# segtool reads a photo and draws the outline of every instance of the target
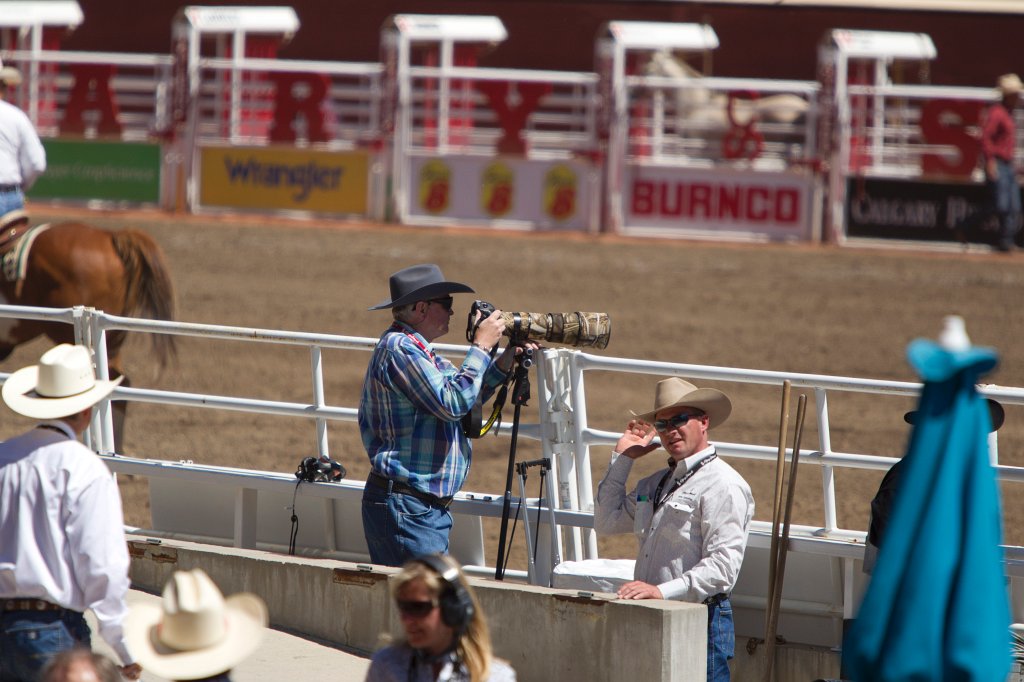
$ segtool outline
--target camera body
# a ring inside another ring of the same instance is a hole
[[[544,341],[577,347],[587,347],[606,348],[610,338],[611,322],[607,313],[578,312],[555,313],[507,312],[502,311],[501,315],[504,325],[503,335],[509,338],[512,343],[522,343],[528,340]],[[479,322],[493,314],[496,309],[490,302],[475,300],[468,314],[466,335],[467,341],[473,342]]]
[[[332,459],[324,461],[316,457],[306,457],[301,460],[295,473],[296,478],[304,482],[337,482],[345,478],[347,471],[340,463]]]

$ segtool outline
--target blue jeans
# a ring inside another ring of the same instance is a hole
[[[999,246],[1003,249],[1007,249],[1013,246],[1015,236],[1019,228],[1021,209],[1020,189],[1017,183],[1012,164],[997,158],[997,178],[989,183],[994,212],[999,216],[1000,226]]]
[[[364,532],[372,563],[381,565],[400,566],[410,559],[432,553],[447,553],[452,518],[447,509],[429,504],[412,496],[388,491],[368,484],[364,490],[362,505],[362,513]]]
[[[734,657],[735,643],[735,635],[731,602],[727,598],[716,605],[708,605],[708,621],[707,682],[729,682],[730,676],[728,661]]]
[[[13,210],[24,208],[24,194],[20,189],[11,191],[0,191],[0,217]]]
[[[32,682],[37,679],[40,671],[50,658],[60,652],[78,646],[91,647],[91,631],[83,615],[73,611],[13,611],[0,614],[0,682]]]

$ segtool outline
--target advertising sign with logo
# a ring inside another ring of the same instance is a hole
[[[110,142],[81,140],[43,139],[47,160],[47,168],[28,193],[31,198],[40,199],[95,200],[121,202],[158,204],[160,200],[161,170],[161,147],[157,144]]]
[[[368,210],[369,161],[367,153],[361,151],[345,152],[329,152],[276,148],[208,147],[201,149],[200,202],[203,206],[249,209],[296,210],[330,214],[365,215]]]
[[[753,234],[785,239],[808,239],[812,233],[814,184],[810,177],[800,174],[639,166],[628,166],[625,174],[623,231],[678,233],[697,232],[711,234],[735,233],[748,235]]]
[[[507,225],[538,229],[588,230],[592,219],[591,202],[592,196],[587,180],[591,169],[587,163],[578,161],[542,161],[519,158],[450,157],[414,157],[409,160],[410,191],[406,193],[407,220],[432,224],[442,222],[484,224],[497,220]]]
[[[926,182],[884,179],[852,179],[848,181],[846,214],[847,236],[924,241],[995,243],[999,232],[998,218],[994,215],[988,215],[985,210],[988,192],[984,184]]]

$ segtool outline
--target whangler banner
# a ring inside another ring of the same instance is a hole
[[[161,149],[159,144],[111,142],[85,140],[43,139],[43,143],[47,157],[47,168],[29,192],[30,198],[37,199],[95,200],[144,204],[158,204],[160,200],[161,178]]]
[[[225,207],[246,209],[297,210],[329,214],[366,215],[368,211],[369,162],[367,153],[361,151],[339,152],[299,150],[280,148],[205,147],[201,151],[200,205],[208,207]]]

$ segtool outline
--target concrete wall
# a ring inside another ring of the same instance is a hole
[[[673,682],[703,682],[706,676],[706,608],[701,605],[662,601],[623,602],[603,593],[585,597],[576,592],[471,578],[484,612],[488,614],[496,654],[511,661],[521,681],[662,680]],[[133,587],[158,593],[173,571],[202,567],[227,594],[243,591],[255,592],[266,600],[273,625],[367,653],[377,648],[381,632],[401,633],[401,626],[391,603],[387,581],[398,570],[323,559],[304,558],[170,540],[157,543],[138,536],[129,536]]]

